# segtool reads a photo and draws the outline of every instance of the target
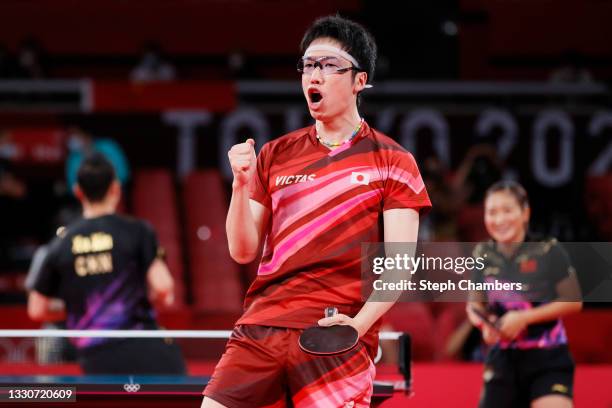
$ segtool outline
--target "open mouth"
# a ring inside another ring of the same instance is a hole
[[[310,92],[309,90],[309,95],[311,102],[316,103],[320,102],[321,101],[323,97],[320,92],[319,92],[315,90],[311,90]]]

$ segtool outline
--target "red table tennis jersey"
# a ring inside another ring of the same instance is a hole
[[[253,324],[294,328],[304,328],[314,325],[322,317],[325,306],[336,306],[340,312],[353,317],[365,303],[361,298],[361,242],[384,242],[382,215],[387,209],[410,208],[422,213],[432,207],[426,189],[413,156],[389,137],[371,128],[364,122],[359,132],[351,142],[333,150],[328,149],[317,140],[315,126],[299,129],[264,145],[257,159],[257,170],[250,188],[250,197],[270,209],[271,215],[257,277],[248,290],[245,301],[245,311],[237,324]]]

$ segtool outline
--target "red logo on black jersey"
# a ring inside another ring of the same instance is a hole
[[[532,273],[536,272],[537,268],[537,261],[534,259],[529,259],[531,260],[526,260],[521,262],[520,265],[520,272],[523,273]]]

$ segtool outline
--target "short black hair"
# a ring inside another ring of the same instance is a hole
[[[524,187],[519,183],[515,181],[511,180],[503,180],[495,183],[488,188],[485,195],[485,198],[489,197],[492,194],[498,192],[507,192],[511,194],[517,201],[520,207],[523,209],[530,207],[528,195]]]
[[[77,183],[83,192],[88,201],[93,202],[99,202],[103,200],[107,193],[112,183],[115,179],[115,172],[113,166],[105,156],[98,152],[92,152],[85,156],[78,170],[77,177]]]
[[[368,84],[372,81],[374,74],[377,56],[377,47],[374,38],[366,28],[360,24],[337,15],[318,18],[307,30],[301,42],[301,50],[303,54],[311,43],[316,39],[326,37],[333,39],[339,42],[344,50],[354,57],[360,66],[360,71],[367,72]]]

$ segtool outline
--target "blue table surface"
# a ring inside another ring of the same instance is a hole
[[[185,393],[191,393],[199,396],[211,377],[209,376],[133,375],[97,375],[65,376],[35,375],[33,376],[0,376],[0,385],[4,387],[18,385],[22,386],[29,385],[66,386],[81,386],[76,392],[98,392],[102,395],[106,392],[123,392],[127,384],[139,384],[138,393],[145,394],[149,391],[159,393],[159,391],[172,393],[178,391]],[[374,397],[389,397],[394,393],[393,385],[384,383],[374,382]]]
[[[134,383],[152,385],[157,385],[161,384],[168,385],[206,385],[211,377],[207,376],[175,376],[165,375],[161,376],[155,375],[93,375],[71,376],[62,376],[36,375],[34,376],[0,376],[0,384],[119,384]]]

